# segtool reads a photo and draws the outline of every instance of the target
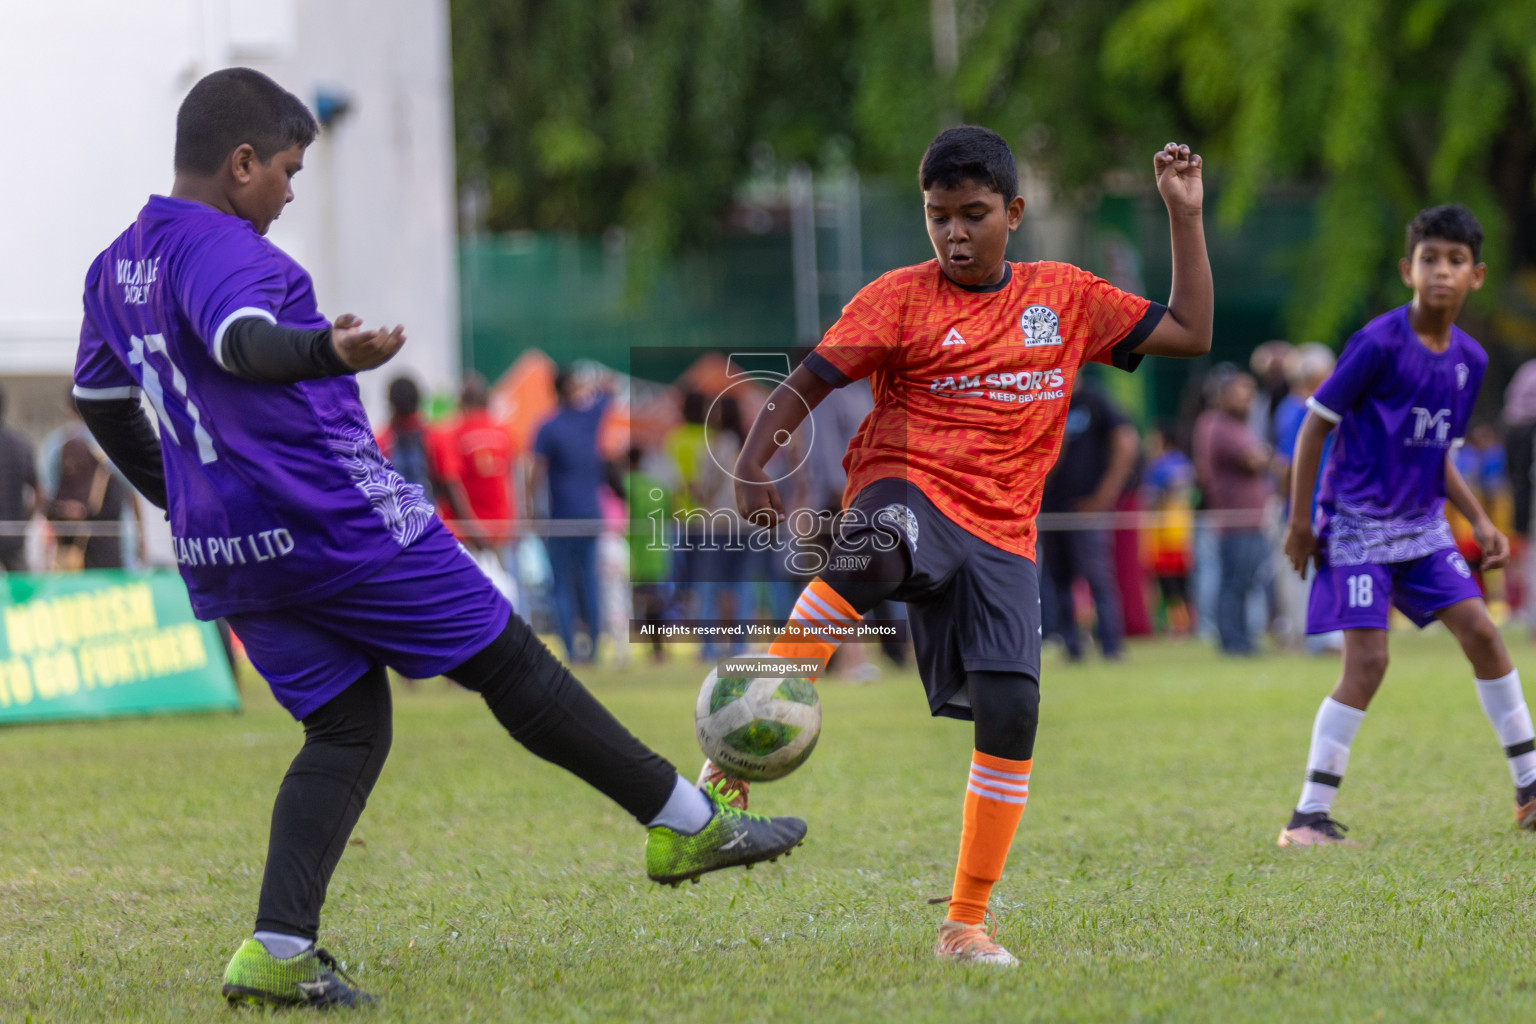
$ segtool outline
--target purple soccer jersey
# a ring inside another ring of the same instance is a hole
[[[1406,305],[1374,319],[1348,341],[1334,371],[1307,403],[1312,411],[1337,424],[1336,441],[1323,469],[1316,516],[1317,531],[1329,564],[1336,566],[1399,563],[1455,547],[1444,515],[1447,453],[1463,438],[1487,366],[1487,355],[1469,335],[1453,326],[1450,345],[1443,354],[1428,350],[1411,330]]]
[[[146,396],[158,415],[174,549],[195,610],[201,618],[268,610],[316,601],[366,577],[439,524],[421,488],[406,483],[381,456],[351,375],[280,385],[245,380],[218,364],[224,331],[236,320],[251,315],[294,328],[324,328],[309,275],[243,219],[195,202],[154,195],[135,222],[94,261],[86,278],[83,326],[74,377],[76,396],[101,399]]]

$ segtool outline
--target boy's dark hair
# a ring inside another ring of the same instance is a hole
[[[706,398],[703,394],[697,391],[690,390],[684,395],[682,403],[682,415],[684,422],[691,424],[702,424],[705,420],[707,412]]]
[[[1430,238],[1469,245],[1474,263],[1480,262],[1480,252],[1483,239],[1483,232],[1479,223],[1469,209],[1459,204],[1447,204],[1422,210],[1408,225],[1406,233],[1406,255],[1411,260],[1418,244]]]
[[[553,387],[558,402],[562,407],[570,405],[572,398],[572,392],[575,382],[574,372],[568,367],[562,366],[557,369],[553,382]]]
[[[718,400],[720,430],[734,435],[738,442],[745,440],[746,430],[739,403],[734,396],[726,395]]]
[[[300,99],[260,72],[238,67],[212,72],[196,83],[181,104],[177,116],[174,171],[213,176],[232,150],[244,143],[252,146],[258,159],[265,163],[282,150],[295,146],[309,146],[318,134],[319,126],[311,112]]]
[[[420,394],[416,383],[410,377],[398,377],[388,385],[388,400],[394,418],[404,418],[413,415],[419,411],[420,403]]]
[[[1012,152],[1001,136],[986,128],[970,125],[960,125],[945,130],[933,139],[923,156],[919,171],[920,186],[924,192],[934,187],[954,188],[968,181],[987,186],[1003,196],[1006,205],[1018,195],[1018,173]]]

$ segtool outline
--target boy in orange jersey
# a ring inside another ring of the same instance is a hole
[[[1054,262],[1008,263],[1005,248],[1024,211],[1013,155],[1001,137],[978,126],[958,126],[936,136],[919,166],[925,217],[936,260],[889,272],[856,294],[814,352],[775,390],[750,430],[735,468],[738,511],[761,526],[782,520],[785,507],[764,466],[807,414],[833,389],[870,375],[876,400],[844,457],[848,480],[828,568],[803,591],[790,620],[801,629],[781,636],[769,652],[795,658],[828,658],[838,644],[804,638],[830,623],[848,625],[883,599],[906,601],[917,660],[933,714],[975,721],[975,747],[964,804],[958,867],[935,952],[943,960],[1011,966],[1019,961],[983,928],[992,886],[999,879],[1028,794],[1039,697],[1040,617],[1034,527],[1045,477],[1060,451],[1074,377],[1089,360],[1132,371],[1146,354],[1195,357],[1209,351],[1214,292],[1203,235],[1201,161],[1188,147],[1170,143],[1153,158],[1157,185],[1170,214],[1174,273],[1168,307],[1131,295],[1076,267]]]

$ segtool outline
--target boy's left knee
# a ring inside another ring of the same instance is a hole
[[[1496,678],[1513,670],[1499,630],[1481,601],[1468,600],[1437,613],[1454,635],[1479,678]]]
[[[1031,759],[1038,723],[1038,710],[1040,695],[1038,681],[1031,675],[1019,672],[976,671],[967,673],[967,683],[975,724],[975,749],[992,756],[1015,760]]]

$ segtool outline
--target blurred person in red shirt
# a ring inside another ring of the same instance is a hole
[[[466,375],[461,391],[459,416],[443,431],[443,470],[445,478],[459,484],[472,517],[484,526],[480,534],[486,542],[499,548],[510,541],[512,533],[510,526],[516,515],[513,475],[514,450],[510,435],[488,412],[488,389],[485,381],[477,372]]]

